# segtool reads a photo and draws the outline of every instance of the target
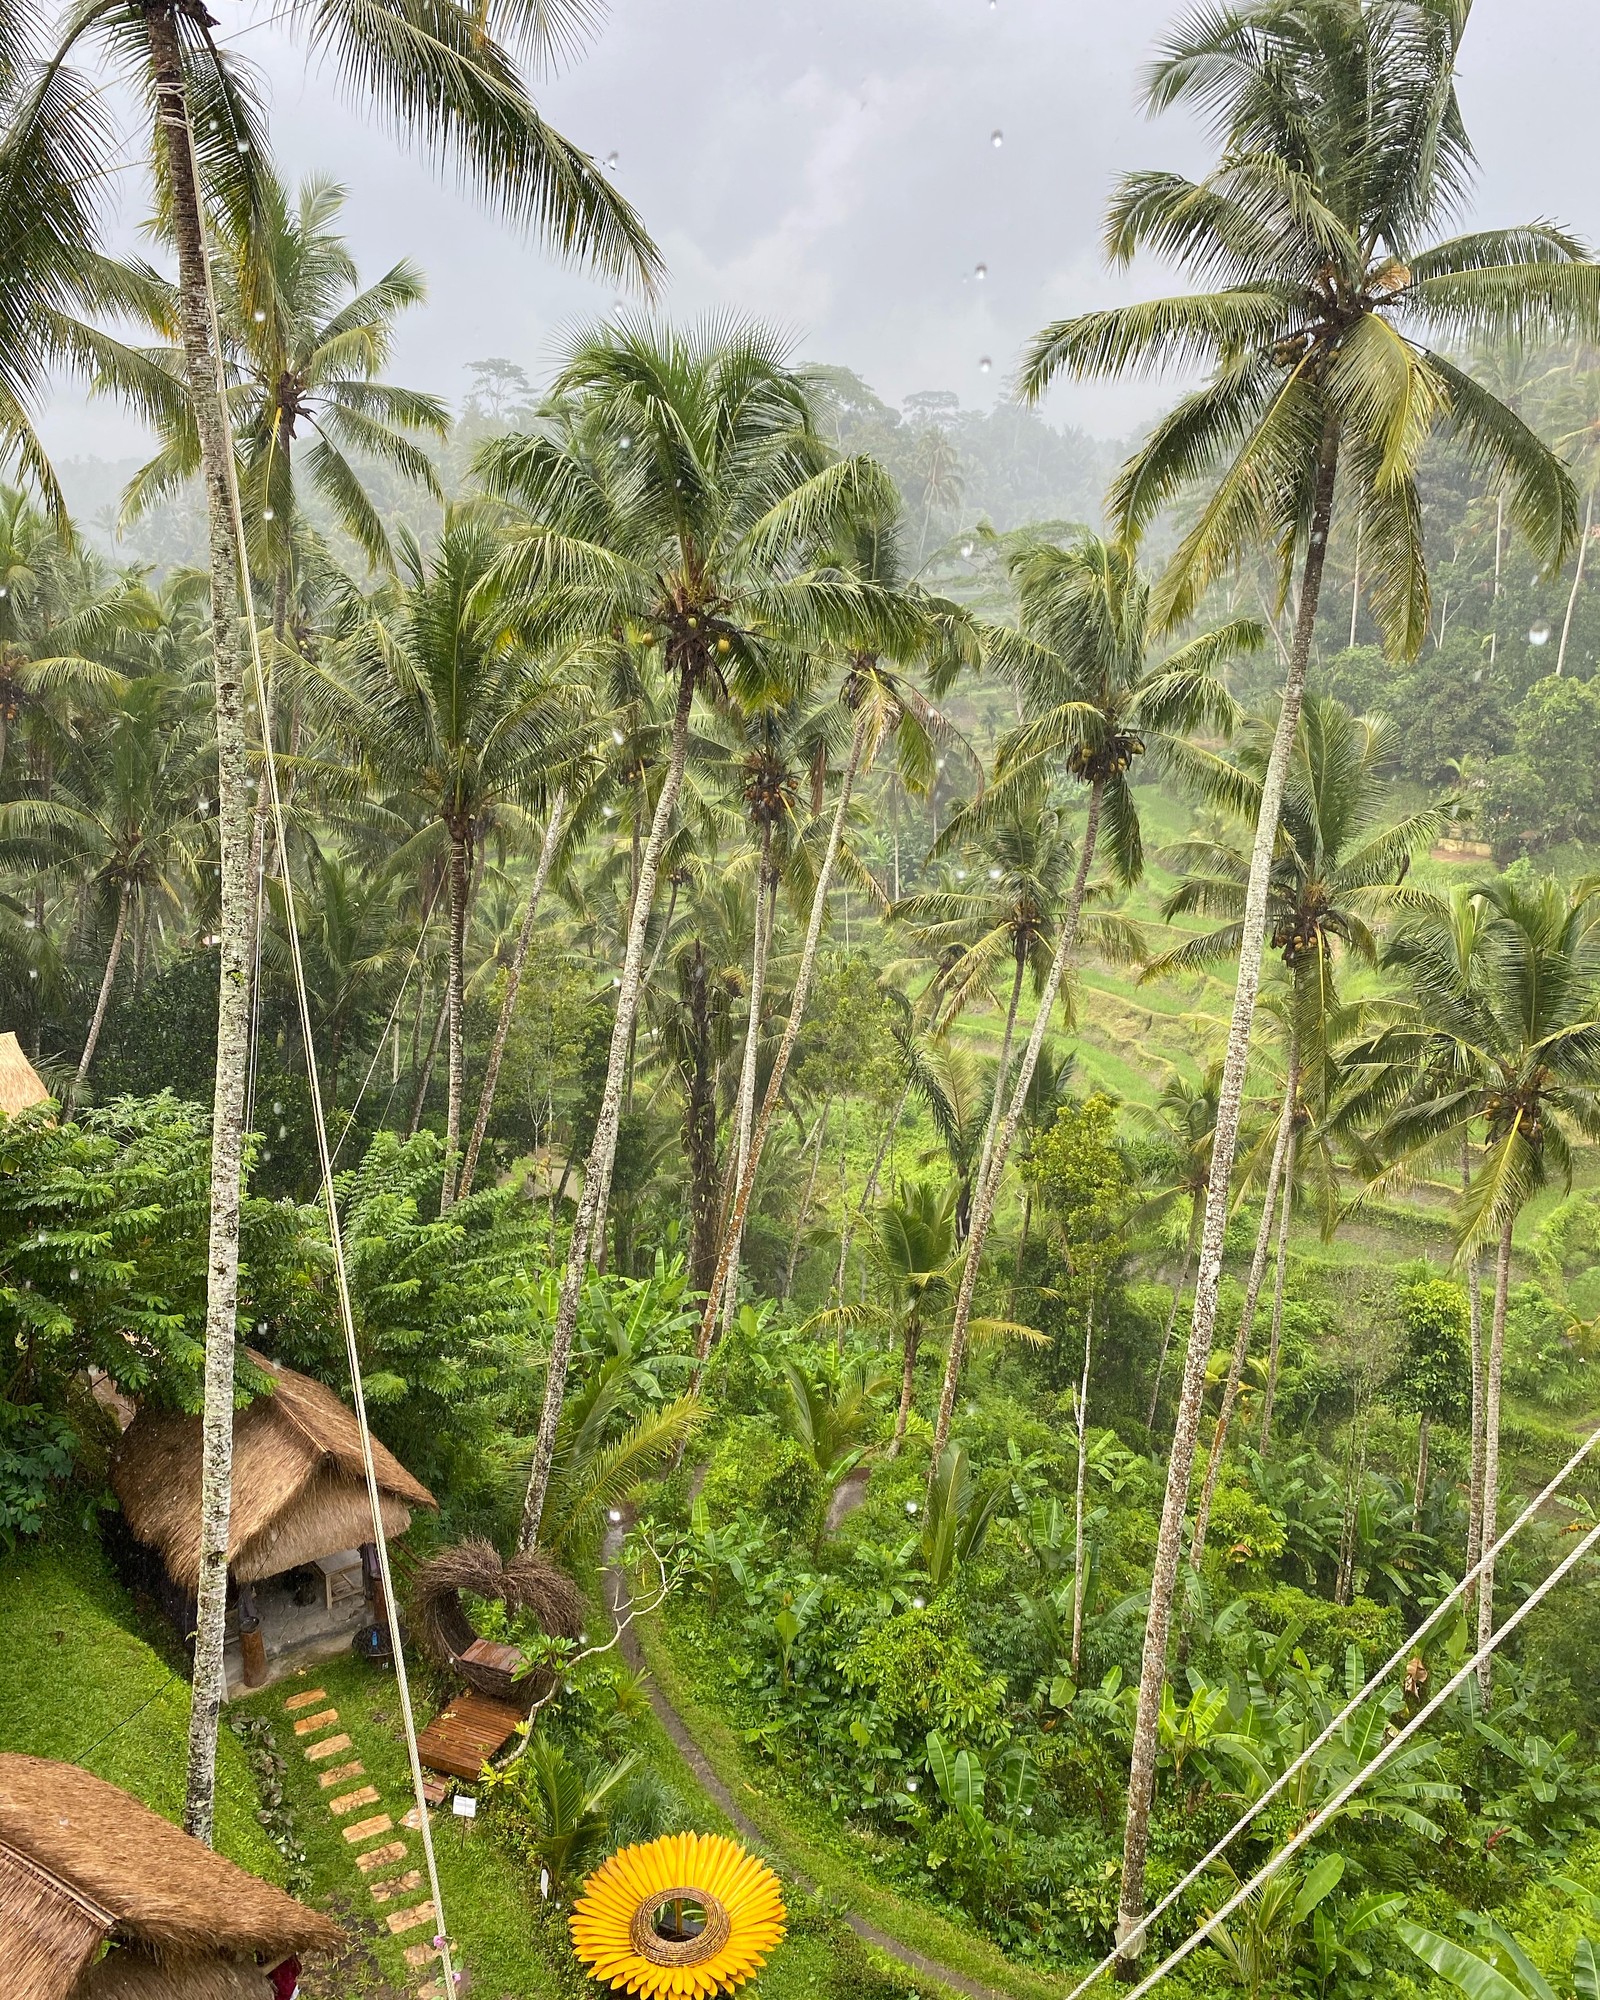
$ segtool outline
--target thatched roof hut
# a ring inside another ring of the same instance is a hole
[[[333,1922],[210,1850],[117,1787],[71,1764],[0,1753],[0,1958],[8,2000],[272,2000],[268,1968],[303,1952],[332,1950],[341,1935]]]
[[[256,1582],[373,1538],[357,1420],[333,1392],[320,1383],[253,1353],[251,1359],[274,1379],[274,1392],[258,1397],[235,1418],[229,1566],[236,1583]],[[192,1596],[198,1583],[202,1436],[200,1417],[146,1408],[125,1432],[112,1462],[111,1481],[134,1537],[157,1550],[172,1581]],[[437,1507],[432,1494],[375,1438],[373,1448],[386,1537],[403,1534],[415,1509]]]
[[[0,1116],[11,1116],[47,1100],[50,1093],[26,1057],[14,1032],[0,1033]]]

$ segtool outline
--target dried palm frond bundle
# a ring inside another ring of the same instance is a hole
[[[506,1563],[488,1541],[472,1540],[439,1551],[419,1566],[412,1581],[410,1599],[411,1623],[420,1643],[436,1664],[454,1673],[480,1694],[527,1708],[549,1691],[552,1678],[547,1669],[507,1667],[464,1657],[478,1638],[460,1598],[463,1591],[487,1601],[502,1603],[511,1617],[528,1616],[550,1637],[576,1641],[582,1633],[584,1614],[583,1600],[574,1582],[537,1550],[519,1553]]]

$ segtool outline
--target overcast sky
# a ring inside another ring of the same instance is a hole
[[[852,366],[892,402],[917,389],[951,388],[969,405],[994,401],[1031,332],[1054,316],[1162,288],[1158,269],[1108,274],[1098,252],[1099,219],[1113,176],[1129,166],[1199,168],[1206,148],[1183,118],[1147,122],[1136,107],[1138,71],[1176,8],[1171,0],[627,0],[618,0],[588,53],[540,90],[541,107],[563,133],[601,159],[617,154],[616,178],[661,245],[671,274],[664,308],[681,317],[731,310],[777,320],[806,357]],[[467,361],[503,355],[542,377],[572,329],[611,307],[616,288],[594,283],[508,231],[345,102],[270,25],[248,25],[234,40],[266,74],[279,162],[288,173],[331,172],[349,187],[348,231],[365,276],[408,254],[427,270],[431,301],[406,321],[392,378],[461,399]],[[1478,210],[1483,220],[1520,221],[1554,213],[1593,240],[1600,236],[1600,193],[1584,141],[1600,59],[1600,12],[1575,0],[1478,0],[1464,50],[1462,93],[1481,164]],[[47,439],[61,457],[137,450],[139,433],[111,409],[63,391],[45,420]],[[1050,406],[1055,419],[1116,436],[1155,414],[1163,389],[1144,384],[1058,389]],[[227,0],[223,30],[253,17]],[[129,239],[140,209],[133,201],[122,221]]]

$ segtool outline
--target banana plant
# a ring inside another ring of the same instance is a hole
[[[932,1590],[940,1591],[961,1565],[979,1555],[1008,1492],[1008,1483],[1003,1476],[974,1477],[962,1446],[952,1443],[942,1452],[929,1493],[921,1539],[921,1551]]]
[[[1396,1934],[1425,1965],[1472,2000],[1600,2000],[1600,1965],[1593,1942],[1583,1937],[1576,1943],[1569,1971],[1557,1986],[1538,1969],[1514,1937],[1491,1918],[1468,1917],[1486,1941],[1484,1949],[1478,1952],[1403,1919],[1395,1925]]]

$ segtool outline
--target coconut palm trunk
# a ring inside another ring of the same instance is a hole
[[[903,1333],[901,1389],[892,1439],[885,1455],[889,1459],[895,1459],[902,1450],[914,1397],[915,1367],[920,1344],[921,1328],[913,1315],[908,1321]]]
[[[1096,848],[1104,786],[1098,777],[1091,785],[1079,861],[1035,1020],[990,1158],[988,1176],[977,1183],[970,1214],[965,1255],[935,1429],[929,1477],[929,1488],[948,1440],[984,1245],[994,1214],[1007,1160],[1026,1109],[1027,1097],[1069,959],[1074,951],[1088,877]]]
[[[448,879],[449,901],[449,925],[447,975],[447,1082],[446,1155],[441,1190],[440,1213],[445,1214],[453,1204],[460,1147],[461,1116],[465,1087],[464,1019],[464,985],[465,939],[470,877],[470,826],[464,819],[452,818],[448,823],[450,850]]]
[[[1250,1266],[1240,1320],[1211,1445],[1191,1543],[1191,1566],[1199,1569],[1203,1556],[1218,1476],[1246,1362],[1272,1235],[1272,1226],[1280,1186],[1287,1173],[1291,1181],[1294,1120],[1298,1086],[1298,1050],[1292,1031],[1288,1071],[1280,1122],[1264,1194],[1261,1220]]]
[[[1291,1132],[1287,1156],[1279,1222],[1272,1315],[1269,1337],[1268,1366],[1263,1405],[1260,1449],[1264,1455],[1269,1446],[1281,1358],[1281,1339],[1283,1318],[1287,1244],[1293,1201],[1293,1179],[1297,1137]]]
[[[83,1086],[100,1037],[124,944],[132,892],[129,882],[123,881],[119,886],[115,925],[96,1005],[72,1087],[74,1099]]]
[[[1026,940],[1019,938],[1013,981],[990,1109],[986,1127],[976,1184],[980,1188],[987,1184],[1006,1088],[1011,1051],[1026,969]]]
[[[1158,1742],[1158,1722],[1184,1525],[1221,1277],[1229,1195],[1266,931],[1268,890],[1284,784],[1299,722],[1334,503],[1340,436],[1337,417],[1331,410],[1324,419],[1313,486],[1308,538],[1293,642],[1275,737],[1264,775],[1241,931],[1238,978],[1217,1110],[1194,1305],[1151,1585],[1130,1770],[1117,1940],[1124,1970],[1136,1961],[1143,1940],[1132,1936],[1143,1919],[1145,1874]]]
[[[1414,1534],[1420,1531],[1423,1510],[1427,1492],[1429,1464],[1430,1418],[1424,1411],[1419,1419],[1417,1470],[1414,1486],[1412,1528]]]
[[[471,1191],[482,1145],[493,1106],[499,1072],[515,1011],[521,981],[531,946],[534,930],[560,838],[565,808],[565,788],[558,787],[550,802],[549,814],[527,903],[507,975],[507,982],[489,1055],[480,1098],[457,1191],[457,1199],[464,1199]]]
[[[1086,1314],[1082,1375],[1077,1399],[1076,1428],[1077,1456],[1074,1513],[1074,1581],[1070,1662],[1072,1678],[1075,1684],[1079,1678],[1085,1595],[1084,1533],[1085,1519],[1087,1428],[1087,1405],[1094,1336],[1094,1294],[1091,1282]]]
[[[408,1120],[407,1139],[414,1138],[419,1128],[431,1084],[439,1047],[443,1039],[449,1010],[448,984],[436,1014],[428,1045],[423,1057]]]
[[[202,1439],[201,1511],[196,1634],[184,1821],[187,1831],[210,1844],[214,1825],[216,1739],[225,1688],[223,1649],[231,1488],[241,1166],[248,1055],[252,903],[249,878],[251,815],[244,691],[236,633],[244,560],[234,529],[229,438],[176,11],[171,3],[143,9],[157,126],[165,151],[171,223],[179,273],[178,305],[186,379],[199,442],[207,507],[218,790],[220,888],[219,1006],[213,1108]]]
[[[788,1067],[800,1031],[814,973],[827,906],[852,794],[866,751],[871,722],[871,701],[863,698],[856,714],[850,751],[826,847],[816,880],[807,932],[784,1031],[751,1139],[704,1309],[696,1345],[697,1364],[692,1386],[697,1391],[716,1329],[718,1305],[742,1236],[761,1157],[780,1099]]]
[[[736,1114],[736,1138],[731,1196],[741,1182],[749,1154],[753,1128],[760,1032],[768,958],[775,919],[776,883],[770,881],[773,828],[771,818],[763,818],[755,911],[756,918],[745,1037]],[[739,1270],[743,1229],[735,1242],[722,1297],[722,1334],[729,1332],[737,1305]]]
[[[910,1093],[911,1085],[907,1082],[893,1112],[882,1129],[871,1169],[859,1198],[849,1210],[843,1227],[839,1265],[841,1304],[843,1275],[856,1228],[876,1194],[884,1162],[894,1135],[898,1131]]]
[[[791,1293],[800,1255],[804,1233],[811,1213],[831,1104],[825,1100],[813,1129],[807,1178],[800,1206],[794,1221],[794,1228],[780,1298],[787,1301]]]
[[[1478,1552],[1485,1560],[1477,1598],[1477,1645],[1482,1650],[1493,1636],[1495,1563],[1492,1551],[1498,1536],[1498,1483],[1504,1340],[1512,1249],[1513,1219],[1508,1216],[1502,1225],[1497,1255],[1494,1297],[1484,1396],[1482,1512]],[[1493,1655],[1485,1654],[1478,1668],[1478,1681],[1483,1708],[1487,1711],[1493,1699]]]
[[[1153,1431],[1156,1423],[1164,1372],[1182,1302],[1196,1254],[1198,1241],[1198,1213],[1195,1205],[1191,1203],[1191,1214],[1183,1261],[1174,1287],[1172,1300],[1159,1354],[1147,1417],[1147,1429]]]
[[[1594,505],[1594,489],[1592,484],[1587,495],[1583,531],[1579,542],[1575,574],[1564,617],[1555,670],[1557,677],[1563,674],[1574,615],[1584,575],[1587,550],[1593,523]]]
[[[668,760],[649,836],[642,852],[608,1058],[608,1068],[594,1135],[584,1169],[584,1185],[574,1222],[552,1341],[540,1418],[518,1544],[525,1551],[536,1543],[552,1467],[556,1435],[592,1242],[602,1226],[616,1151],[627,1060],[641,995],[646,938],[661,856],[681,790],[687,757],[690,720],[698,675],[692,662],[681,663]]]

